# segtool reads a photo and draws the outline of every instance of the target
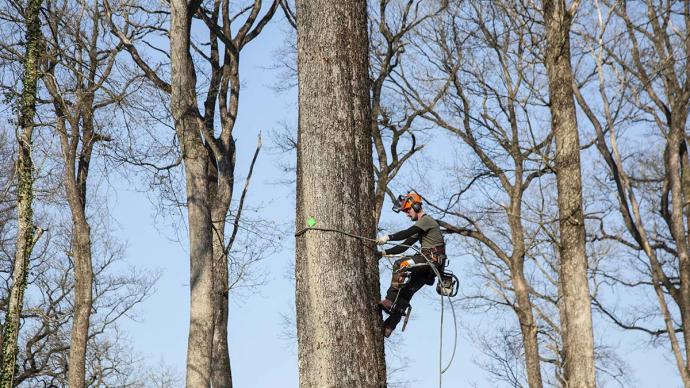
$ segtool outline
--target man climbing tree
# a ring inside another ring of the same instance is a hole
[[[335,2],[324,0],[297,0],[299,111],[299,128],[297,154],[297,227],[318,226],[296,237],[296,301],[300,387],[383,387],[387,384],[379,313],[374,299],[378,294],[378,270],[373,247],[344,234],[318,230],[318,227],[337,229],[352,234],[374,237],[375,223],[373,204],[373,174],[368,76],[368,44],[366,2],[362,0],[346,0]]]
[[[415,243],[421,240],[421,253],[410,257],[404,257],[394,262],[391,284],[384,299],[380,301],[381,308],[389,314],[383,325],[384,336],[389,337],[401,319],[402,315],[409,315],[411,310],[410,301],[413,295],[425,285],[432,285],[438,272],[442,272],[445,262],[445,243],[438,222],[429,215],[425,213],[422,207],[422,198],[414,191],[398,198],[398,204],[393,210],[397,212],[402,210],[415,224],[409,228],[393,234],[380,236],[377,240],[378,244],[383,245],[390,241],[405,241],[401,244],[383,252],[387,255],[393,255],[402,253]],[[432,264],[436,267],[437,272],[432,268]]]

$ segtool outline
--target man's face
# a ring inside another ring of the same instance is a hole
[[[413,221],[416,221],[417,219],[417,212],[416,212],[411,208],[409,208],[405,210],[405,212],[408,218],[409,218]]]

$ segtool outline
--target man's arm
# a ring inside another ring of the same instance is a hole
[[[376,240],[377,244],[382,245],[388,242],[389,240],[394,241],[399,241],[407,239],[413,239],[413,241],[405,245],[411,245],[415,242],[418,241],[421,235],[422,229],[415,225],[414,225],[409,228],[389,235],[385,235],[379,236]]]
[[[409,228],[389,235],[389,240],[395,241],[399,241],[407,239],[414,236],[417,236],[424,231],[416,225],[413,225]],[[419,238],[415,237],[415,241]]]
[[[393,247],[383,251],[385,255],[394,255],[399,254],[404,252],[409,248],[407,247],[411,246],[419,240],[417,236],[415,236],[407,239],[400,245]]]

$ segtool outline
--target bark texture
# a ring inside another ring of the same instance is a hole
[[[592,317],[587,272],[587,258],[585,248],[585,235],[583,210],[580,155],[577,121],[572,87],[573,83],[573,74],[570,62],[570,31],[573,9],[566,9],[565,0],[544,0],[543,5],[546,33],[546,66],[548,78],[552,129],[556,142],[556,158],[555,163],[557,180],[560,236],[560,279],[562,295],[561,307],[565,385],[572,388],[595,387],[595,377]]]
[[[84,124],[82,133],[78,136],[69,139],[65,130],[59,130],[65,162],[65,184],[68,202],[71,210],[73,230],[72,243],[72,259],[74,263],[74,275],[75,279],[74,294],[74,314],[70,345],[68,379],[70,387],[85,387],[85,366],[86,352],[89,330],[89,323],[93,301],[92,289],[93,285],[92,249],[90,227],[86,214],[86,198],[87,180],[90,161],[94,143],[93,119],[91,108],[92,104],[86,104],[81,115]],[[79,141],[82,137],[81,153],[77,156],[77,149]],[[71,123],[79,129],[80,123]]]
[[[40,29],[40,14],[41,0],[30,0],[25,11],[25,15],[27,31],[26,38],[26,49],[24,63],[23,88],[20,104],[20,115],[19,122],[21,131],[18,136],[17,177],[18,181],[17,196],[17,208],[18,224],[16,252],[12,270],[12,283],[9,296],[6,317],[3,328],[1,355],[2,359],[0,374],[0,387],[12,387],[17,353],[17,343],[20,320],[26,286],[29,260],[37,238],[41,233],[35,233],[32,204],[33,198],[33,165],[31,151],[36,99],[36,89],[39,76],[39,62],[42,37]]]
[[[65,111],[70,108],[62,103],[52,79],[47,84],[50,91],[55,97],[55,110],[58,115],[57,127],[65,163],[65,178],[64,183],[72,220],[72,243],[70,255],[74,264],[74,314],[71,333],[69,359],[68,379],[70,387],[85,387],[85,369],[86,351],[89,334],[90,319],[93,302],[93,283],[92,248],[90,226],[86,213],[87,181],[93,148],[97,140],[93,125],[93,94],[86,92],[81,102],[81,111],[65,115]],[[65,116],[70,118],[71,137],[65,122]]]
[[[190,50],[190,37],[191,19],[198,6],[196,2],[189,3],[184,0],[171,0],[170,44],[171,64],[171,109],[178,138],[182,147],[187,196],[190,254],[190,324],[188,341],[186,386],[191,387],[208,387],[211,383],[213,330],[214,316],[213,279],[212,273],[213,259],[212,228],[209,195],[207,153],[200,135],[204,125],[197,106],[196,89],[196,77]]]
[[[368,77],[368,47],[366,2],[362,0],[330,1],[297,1],[298,35],[299,125],[297,175],[297,229],[305,228],[308,217],[314,217],[320,227],[333,228],[360,235],[374,237],[373,175]],[[296,238],[296,297],[300,387],[385,387],[386,378],[380,315],[376,306],[378,295],[378,266],[370,244],[336,233],[311,230]]]
[[[53,84],[54,76],[48,83],[48,88],[55,101],[54,105],[58,120],[58,128],[65,165],[65,187],[72,218],[72,259],[74,263],[74,314],[70,344],[68,378],[69,386],[75,388],[85,387],[85,368],[86,352],[93,301],[93,284],[92,249],[90,227],[86,213],[87,181],[93,148],[98,138],[94,131],[94,84],[96,83],[97,55],[95,44],[89,52],[90,70],[84,82],[86,90],[81,90],[80,108],[68,115],[72,131],[70,136],[65,125],[65,111],[70,109],[59,94],[59,88]],[[94,37],[98,35],[99,21],[99,13],[94,9],[93,16]]]

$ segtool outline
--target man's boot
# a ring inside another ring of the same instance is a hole
[[[394,305],[394,303],[388,299],[382,299],[382,300],[378,302],[380,308],[388,314],[390,315],[393,309]]]
[[[391,315],[384,321],[383,326],[383,334],[386,338],[390,337],[390,336],[395,329],[397,325],[401,319],[401,315],[398,313],[396,313]]]

